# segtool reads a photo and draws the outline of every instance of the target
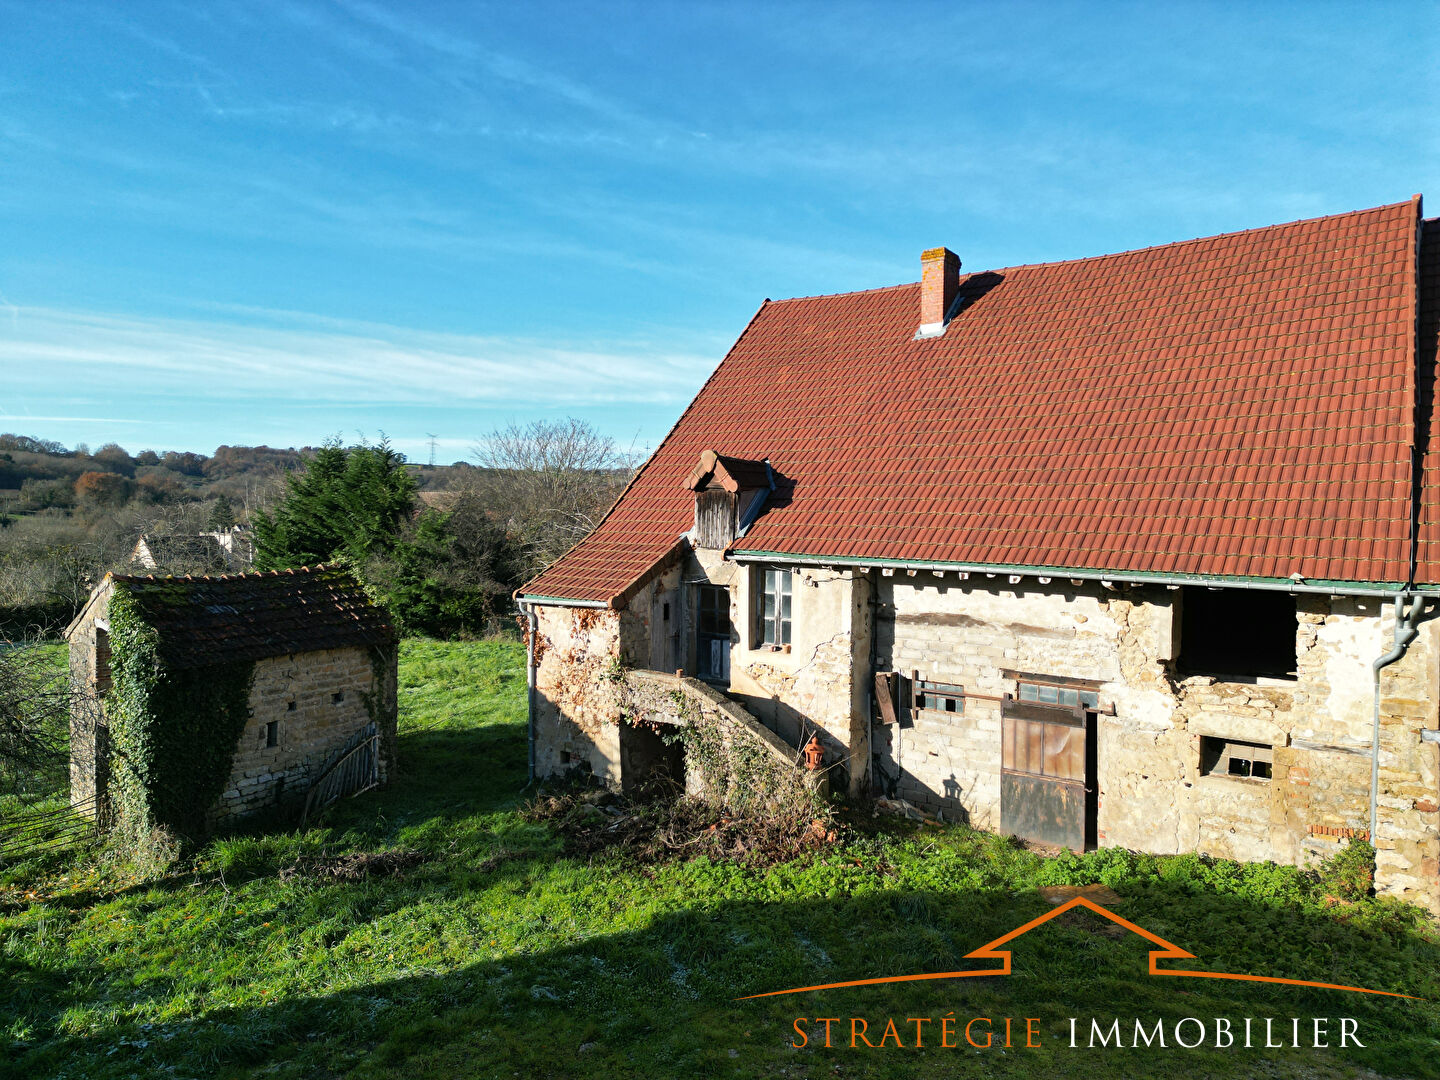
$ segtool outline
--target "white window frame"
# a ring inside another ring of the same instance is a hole
[[[773,567],[757,568],[757,643],[761,648],[784,649],[791,645],[793,633],[794,572],[788,569]]]

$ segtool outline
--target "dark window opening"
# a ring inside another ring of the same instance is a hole
[[[1272,779],[1273,749],[1270,745],[1223,739],[1219,737],[1201,736],[1201,774],[1207,775],[1264,780]]]
[[[293,700],[287,703],[287,710],[292,712],[297,710],[297,702]]]
[[[265,736],[265,744],[267,748],[271,748],[278,747],[279,743],[278,734],[279,721],[271,721],[266,723]]]
[[[102,696],[108,693],[111,687],[111,653],[109,633],[105,628],[96,627],[96,638],[94,681],[96,694]]]
[[[786,570],[768,569],[763,571],[763,583],[760,614],[761,630],[760,636],[762,644],[775,647],[790,645],[792,624],[792,573]]]
[[[670,617],[670,604],[666,601],[663,605],[663,621],[669,621]]]
[[[723,586],[704,585],[698,587],[697,605],[698,609],[697,638],[697,674],[702,679],[715,682],[729,682],[729,655],[731,642],[730,599],[729,589]]]
[[[1297,610],[1295,596],[1279,591],[1185,587],[1181,600],[1181,634],[1179,667],[1182,673],[1222,676],[1295,678],[1296,668]]]
[[[939,713],[960,714],[964,712],[964,698],[965,694],[963,686],[927,680],[916,680],[913,685],[914,709],[918,711],[926,710]]]
[[[344,701],[344,691],[340,691],[332,694],[331,700],[333,704],[338,704]]]
[[[1052,684],[1021,681],[1017,687],[1017,699],[1021,701],[1075,708],[1082,706],[1089,709],[1097,709],[1099,700],[1097,691],[1079,689]]]

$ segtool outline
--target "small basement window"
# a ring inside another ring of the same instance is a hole
[[[1219,737],[1201,736],[1201,775],[1261,780],[1270,780],[1272,775],[1273,749],[1270,745],[1223,739]]]
[[[951,714],[960,714],[964,712],[964,700],[965,692],[963,686],[927,680],[916,680],[913,685],[914,707],[917,711],[923,710]]]
[[[1294,595],[1273,590],[1219,589],[1184,587],[1181,597],[1181,631],[1179,668],[1182,673],[1248,678],[1252,677],[1295,678],[1297,665],[1297,609]]]
[[[279,721],[270,721],[266,723],[265,732],[265,747],[272,748],[278,747],[279,743],[278,734]]]
[[[763,573],[763,583],[760,616],[760,637],[763,645],[779,647],[791,644],[792,574],[789,570],[765,569]]]

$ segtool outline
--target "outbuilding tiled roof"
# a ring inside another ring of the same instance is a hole
[[[135,599],[147,624],[158,630],[158,646],[168,665],[180,669],[351,646],[381,645],[395,641],[396,633],[385,610],[373,604],[352,574],[336,565],[230,575],[169,577],[112,575],[116,587]]]
[[[598,529],[521,591],[525,595],[612,602],[665,554],[692,522],[692,500],[682,486],[703,450],[772,463],[777,489],[736,550],[750,553],[1215,578],[1395,584],[1409,580],[1416,397],[1417,201],[1101,257],[962,275],[959,311],[939,338],[915,340],[920,308],[919,284],[765,304]],[[1427,542],[1440,552],[1440,523],[1430,523]]]

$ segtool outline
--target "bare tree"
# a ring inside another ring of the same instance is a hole
[[[626,484],[640,461],[633,450],[621,450],[615,441],[579,418],[536,420],[524,425],[515,422],[494,430],[472,447],[472,457],[489,475],[477,480],[483,498],[506,522],[507,530],[520,539],[531,573],[545,567],[594,529]]]
[[[24,791],[37,777],[62,771],[66,759],[67,731],[74,696],[67,671],[55,667],[47,655],[33,645],[13,644],[0,640],[0,791]]]

